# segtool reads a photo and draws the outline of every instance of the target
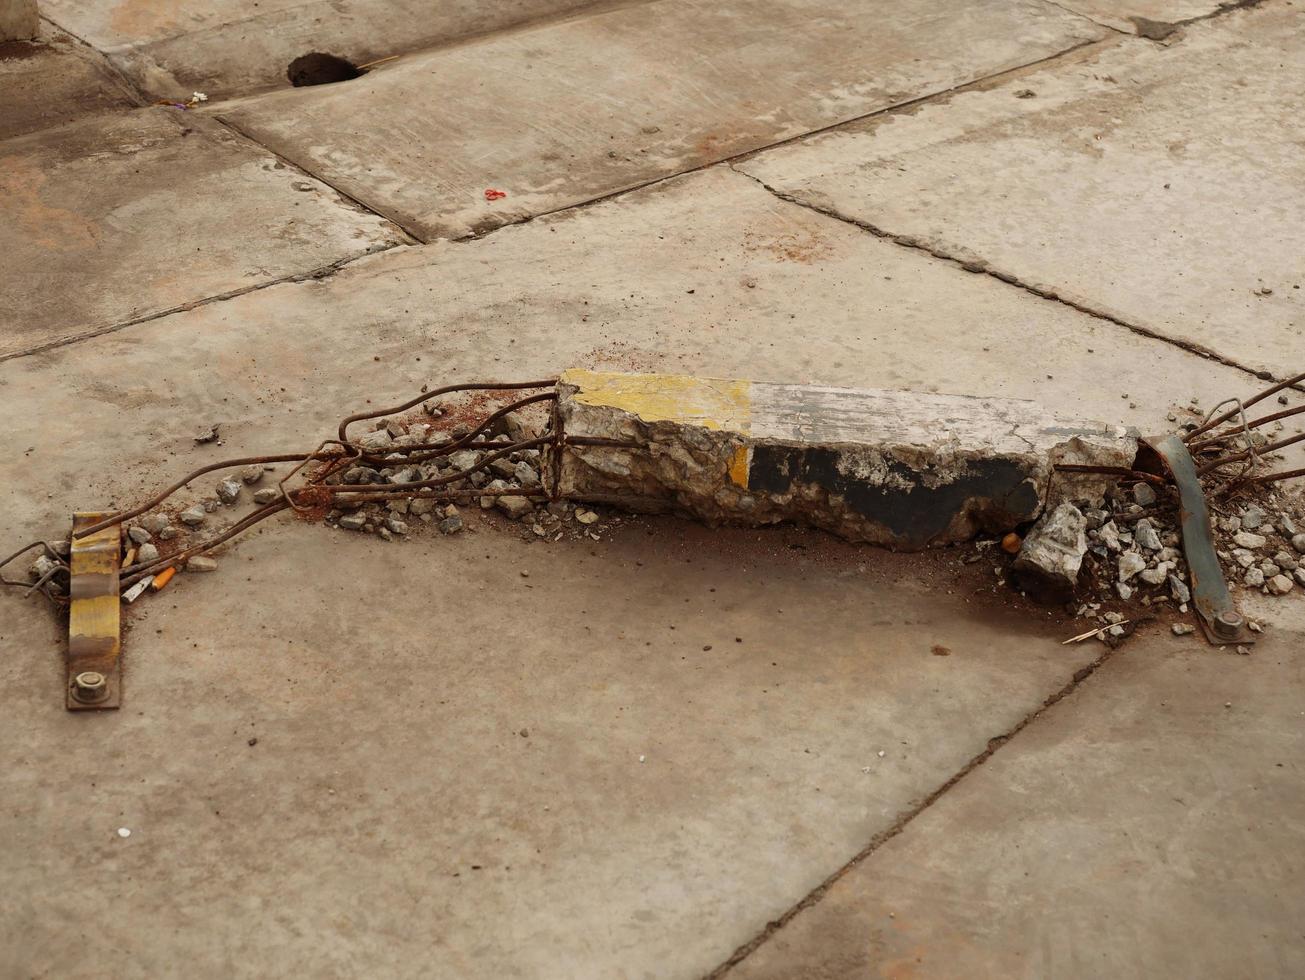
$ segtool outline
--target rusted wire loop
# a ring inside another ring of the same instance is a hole
[[[1268,423],[1297,415],[1305,412],[1305,405],[1299,405],[1251,420],[1245,427],[1254,429]],[[1223,441],[1240,433],[1242,429],[1233,429],[1216,434],[1193,444],[1189,446],[1189,451],[1194,453]]]
[[[71,574],[70,570],[67,566],[57,565],[46,572],[33,584],[23,593],[23,598],[26,598],[35,592],[39,590],[46,594],[49,598],[49,591],[45,588],[46,584],[54,578],[54,576],[61,572],[68,573],[71,581]]]
[[[47,556],[57,564],[66,568],[67,564],[50,546],[45,540],[38,539],[22,547],[0,562],[0,571],[24,554],[36,548],[43,548]],[[0,574],[0,583],[6,586],[21,587],[25,588],[30,585],[30,581],[16,581],[4,578],[3,574]]]
[[[332,456],[332,465],[328,467],[328,472],[320,476],[324,478],[339,467],[337,463],[346,460],[351,461],[356,460],[361,456],[362,452],[359,448],[351,444],[328,438],[322,441],[309,456],[300,462],[284,477],[277,484],[277,488],[280,492],[281,498],[292,508],[300,513],[306,513],[308,509],[297,506],[286,489],[286,483],[305,466],[311,461],[320,458],[318,454],[328,445],[339,445],[344,452]]]
[[[415,456],[409,455],[407,463],[415,464],[468,447],[469,443],[491,427],[497,421],[515,410],[530,404],[546,401],[555,401],[558,395],[554,392],[548,392],[527,397],[499,409],[484,420],[478,427],[459,439],[447,445],[423,444],[410,447],[399,447],[393,451],[401,452],[406,449],[412,451],[436,450],[425,455]],[[380,455],[364,454],[367,460],[384,464],[387,460]]]
[[[124,589],[135,583],[147,575],[213,548],[268,517],[289,507],[284,501],[275,501],[252,513],[216,537],[185,549],[173,555],[160,558],[146,565],[137,564],[122,570],[123,576],[120,580],[120,588]]]
[[[216,470],[240,466],[280,462],[305,461],[311,458],[313,454],[296,453],[246,457],[236,459],[216,462],[197,469],[138,507],[118,512],[94,524],[74,532],[73,538],[81,538],[115,524],[119,524],[143,514],[156,506],[200,476]]]
[[[1305,373],[1301,373],[1262,391],[1251,398],[1240,403],[1243,409],[1257,403],[1289,387],[1293,387],[1305,380]],[[1188,442],[1226,422],[1237,414],[1238,410],[1234,409],[1204,423],[1196,429],[1182,437],[1184,442]]]
[[[1197,471],[1198,476],[1202,476],[1220,467],[1245,460],[1251,455],[1250,451],[1243,451],[1213,460],[1200,467]],[[1257,451],[1261,454],[1266,454],[1305,440],[1305,432],[1294,436],[1268,443]]]
[[[557,384],[558,378],[548,380],[512,383],[500,382],[475,383],[446,386],[433,391],[425,392],[397,406],[366,413],[359,413],[343,419],[339,425],[338,436],[341,441],[348,442],[347,429],[353,423],[395,414],[402,412],[420,403],[443,395],[462,391],[483,390],[519,390],[552,387]]]
[[[1058,472],[1087,473],[1111,475],[1140,480],[1162,486],[1169,486],[1169,481],[1164,478],[1155,474],[1129,468],[1101,465],[1079,464],[1054,464],[1053,468]]]

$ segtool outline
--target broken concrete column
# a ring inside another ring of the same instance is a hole
[[[1044,601],[1063,601],[1073,596],[1087,548],[1086,518],[1072,503],[1062,502],[1041,517],[1025,538],[1011,569],[1017,582],[1023,590]]]
[[[40,24],[36,0],[0,0],[0,42],[19,40],[30,40],[38,37]]]
[[[981,531],[1001,532],[1036,518],[1051,499],[1100,499],[1114,478],[1085,474],[1052,474],[1054,462],[1130,466],[1136,454],[1136,437],[1121,427],[1051,418],[1029,401],[641,374],[621,374],[571,370],[560,378],[557,411],[567,437],[588,436],[633,442],[635,449],[566,445],[558,464],[561,493],[579,499],[615,502],[632,509],[684,511],[710,523],[769,524],[788,520],[824,528],[845,538],[909,550],[962,541]]]

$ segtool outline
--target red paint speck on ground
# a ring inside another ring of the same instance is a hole
[[[503,191],[491,188],[489,188],[484,191],[484,196],[486,201],[495,201],[506,197],[507,193]]]

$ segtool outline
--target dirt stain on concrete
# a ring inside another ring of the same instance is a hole
[[[100,240],[100,230],[96,223],[75,212],[45,204],[42,192],[48,178],[28,160],[11,156],[0,160],[0,213],[33,242],[43,248],[64,252],[95,248]]]

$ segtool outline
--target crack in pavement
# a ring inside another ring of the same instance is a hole
[[[900,817],[888,828],[875,835],[861,850],[806,895],[777,918],[767,923],[757,935],[736,949],[732,955],[704,976],[703,980],[716,980],[724,976],[801,912],[819,902],[838,881],[908,827],[910,823],[968,775],[987,761],[995,752],[1043,714],[1072,693],[1117,653],[1119,648],[1107,647],[1097,658],[1074,673],[1069,681],[1046,698],[1043,703],[1005,732],[989,739],[984,750],[975,756],[945,782]]]
[[[73,345],[80,342],[113,333],[137,325],[241,296],[264,289],[288,283],[328,278],[351,263],[401,247],[408,247],[404,243],[395,242],[375,246],[362,253],[345,257],[316,268],[198,299],[166,309],[79,334],[69,335],[16,351],[0,354],[0,363]]]
[[[964,259],[911,235],[897,234],[863,219],[845,214],[832,207],[815,203],[791,193],[779,190],[752,174],[740,169],[731,162],[729,169],[755,182],[776,197],[786,202],[854,226],[879,238],[907,248],[917,250],[974,274],[986,275],[1042,299],[1057,303],[1102,321],[1121,327],[1141,336],[1176,347],[1186,352],[1247,373],[1261,380],[1282,380],[1266,370],[1255,369],[1197,343],[1168,335],[1128,321],[1108,312],[1064,296],[1050,288],[1025,282],[1015,275],[993,267],[982,259]],[[1305,390],[1303,386],[1297,385],[1296,390]]]

